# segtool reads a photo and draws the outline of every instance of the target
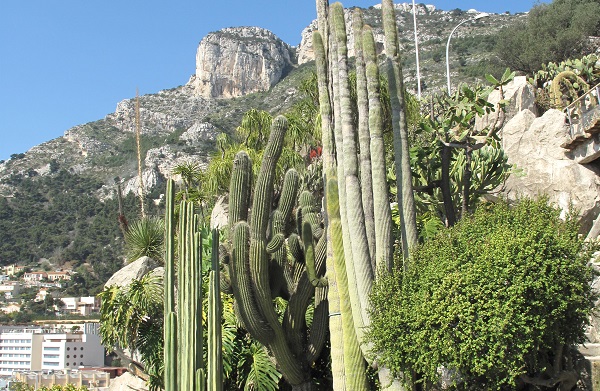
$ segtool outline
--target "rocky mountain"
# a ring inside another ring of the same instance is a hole
[[[116,181],[120,183],[127,200],[128,218],[136,218],[135,193],[138,188],[135,132],[136,98],[130,98],[118,103],[114,112],[99,120],[68,129],[63,136],[39,145],[0,164],[0,264],[35,262],[45,257],[56,263],[75,260],[77,264],[89,263],[98,282],[122,263],[122,238],[116,222]],[[220,132],[232,133],[247,110],[256,108],[275,113],[283,112],[297,100],[300,81],[308,77],[313,68],[310,34],[316,25],[313,21],[304,31],[301,46],[293,48],[268,31],[257,27],[230,28],[208,34],[199,44],[196,59],[196,72],[185,85],[139,97],[144,187],[152,206],[159,203],[164,179],[171,176],[175,165],[190,161],[206,164],[214,147],[215,136]],[[480,80],[491,70],[490,47],[493,43],[493,32],[523,16],[502,14],[464,25],[453,39],[452,77],[455,82]],[[442,56],[446,38],[453,26],[473,17],[475,11],[441,11],[432,6],[418,5],[421,63],[424,91],[431,94],[445,86]],[[411,8],[406,4],[398,4],[398,20],[402,33],[401,40],[405,50],[405,74],[407,87],[416,91]],[[380,10],[375,6],[365,10],[365,21],[372,25],[380,43]],[[104,262],[112,266],[94,266]]]
[[[196,72],[190,82],[194,87],[197,94],[206,98],[228,98],[237,97],[260,91],[266,91],[276,84],[293,65],[294,53],[293,49],[269,31],[258,27],[242,27],[240,28],[228,28],[207,35],[200,43],[197,51],[196,64]]]

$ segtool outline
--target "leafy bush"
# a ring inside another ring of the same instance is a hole
[[[430,384],[438,381],[443,368],[452,374],[455,388],[483,390],[514,389],[516,383],[545,382],[549,384],[577,380],[577,374],[565,367],[573,351],[570,347],[584,341],[584,331],[594,300],[590,285],[594,273],[588,265],[592,250],[578,236],[578,224],[571,216],[562,222],[558,210],[548,205],[546,198],[538,201],[523,200],[512,209],[505,203],[478,209],[472,217],[465,218],[454,227],[442,231],[433,239],[416,249],[404,272],[399,270],[385,278],[374,287],[372,298],[372,324],[369,334],[379,361],[397,373],[413,374],[412,380]]]

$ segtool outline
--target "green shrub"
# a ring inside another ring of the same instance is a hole
[[[562,222],[558,210],[548,205],[546,198],[538,201],[524,200],[511,209],[506,203],[478,209],[470,218],[465,218],[454,227],[442,231],[433,239],[416,249],[411,260],[405,266],[405,272],[398,271],[377,284],[373,289],[370,338],[380,362],[397,373],[414,374],[413,380],[430,384],[437,382],[443,367],[453,374],[456,389],[514,389],[516,383],[531,382],[533,377],[547,380],[565,373],[564,365],[572,351],[570,347],[584,341],[584,329],[593,306],[594,297],[590,285],[594,273],[588,265],[592,250],[578,235],[578,225],[572,216]],[[553,358],[558,358],[558,366],[553,368]]]

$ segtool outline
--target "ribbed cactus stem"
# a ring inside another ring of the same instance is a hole
[[[165,321],[164,334],[164,381],[165,391],[177,391],[177,326],[177,320],[175,312],[175,285],[174,281],[175,277],[175,220],[174,216],[175,208],[175,193],[174,182],[168,179],[166,194],[165,225],[165,245],[164,290],[164,317]]]
[[[194,391],[203,385],[197,383],[197,371],[202,368],[202,336],[197,333],[198,321],[201,317],[201,305],[202,301],[201,288],[199,241],[199,234],[197,230],[197,219],[194,214],[194,204],[183,200],[180,205],[179,236],[178,295],[177,317],[178,321],[178,365],[179,387],[181,391]]]
[[[356,330],[359,340],[363,340],[360,334],[364,333],[364,326],[369,326],[368,302],[374,277],[366,233],[360,185],[358,175],[358,167],[357,148],[353,121],[347,65],[348,63],[346,43],[347,39],[343,8],[340,3],[334,3],[331,8],[331,15],[335,30],[336,43],[338,54],[339,88],[342,127],[343,145],[344,184],[346,191],[346,209],[348,229],[352,252],[352,260],[350,264],[354,266],[354,281],[350,281],[350,285],[357,285],[360,312],[352,315],[356,318],[361,317],[360,321],[356,323]]]
[[[230,230],[234,230],[234,225],[239,221],[248,221],[248,212],[250,197],[250,185],[252,177],[252,163],[248,155],[245,151],[241,151],[236,154],[233,162],[232,177],[231,175],[229,198],[229,213],[228,217]]]
[[[342,324],[344,343],[343,353],[344,359],[346,390],[361,390],[365,391],[369,389],[366,372],[365,363],[361,352],[360,343],[357,337],[355,330],[354,320],[352,314],[353,309],[350,301],[349,284],[349,280],[346,271],[346,266],[344,254],[344,248],[341,219],[340,214],[337,179],[334,177],[328,179],[326,186],[326,196],[330,235],[333,248],[335,274],[340,294],[340,313]],[[337,316],[338,314],[330,314],[330,316]]]
[[[327,7],[323,5],[321,1],[317,0],[317,4],[319,19],[319,31],[313,32],[313,39],[319,96],[319,106],[322,126],[323,162],[324,181],[326,192],[328,179],[335,171],[335,155],[333,149],[333,141],[331,117],[331,108],[326,50],[322,33],[327,37],[329,33],[325,14]],[[326,240],[326,277],[328,281],[328,313],[335,315],[329,317],[329,324],[333,388],[339,390],[346,390],[346,381],[344,361],[344,338],[341,319],[340,296],[342,295],[334,268],[334,256],[328,219],[328,212],[326,206],[326,228],[324,236]],[[351,314],[345,315],[351,318]],[[325,200],[327,205],[327,197]]]
[[[164,383],[165,391],[174,391],[178,390],[177,361],[177,318],[175,312],[169,312],[166,317],[164,331],[165,335],[164,342]]]
[[[376,269],[375,260],[375,249],[376,244],[374,208],[371,167],[372,165],[370,147],[369,118],[369,103],[367,89],[367,83],[365,71],[365,61],[362,40],[362,30],[364,25],[362,11],[359,9],[355,9],[352,14],[352,27],[354,38],[355,64],[356,70],[356,91],[357,99],[358,129],[360,172],[360,181],[366,233],[372,265],[372,269]]]
[[[302,237],[304,245],[305,261],[309,280],[311,284],[315,287],[323,287],[327,285],[326,279],[322,277],[318,277],[315,264],[316,258],[314,240],[311,224],[308,222],[303,222]]]
[[[222,348],[222,328],[221,324],[222,312],[222,305],[220,293],[220,269],[218,257],[219,249],[219,231],[216,229],[212,229],[212,246],[211,269],[209,273],[208,320],[208,338],[207,389],[210,391],[221,391],[223,388],[223,371]]]
[[[383,135],[383,128],[382,111],[380,99],[379,69],[377,59],[375,43],[372,31],[369,26],[364,26],[362,35],[364,56],[366,63],[366,74],[368,91],[369,109],[370,150],[372,166],[372,191],[374,207],[376,242],[376,273],[384,271],[391,271],[393,260],[393,247],[391,237],[392,218],[387,187],[387,176],[385,162],[385,149]]]
[[[403,79],[394,5],[392,0],[382,0],[382,15],[385,38],[386,66],[388,78],[389,92],[392,110],[393,141],[397,182],[398,203],[400,212],[403,252],[405,260],[409,255],[409,250],[418,243],[416,219],[410,162],[408,139],[408,128],[405,110]]]
[[[261,315],[256,300],[255,294],[250,280],[249,259],[249,250],[250,232],[249,225],[243,221],[236,224],[233,233],[233,240],[231,277],[234,296],[237,304],[240,316],[245,327],[252,335],[255,338],[264,345],[268,345],[272,341],[273,335],[273,331]]]

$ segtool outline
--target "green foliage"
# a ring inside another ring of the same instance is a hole
[[[34,387],[21,382],[13,382],[10,384],[9,391],[34,391]]]
[[[496,52],[506,65],[514,69],[531,74],[539,69],[544,64],[551,62],[560,62],[580,55],[588,36],[600,36],[600,4],[595,0],[555,0],[550,4],[542,3],[535,5],[522,23],[508,27],[500,33],[497,41]]]
[[[41,258],[48,258],[57,266],[69,261],[74,268],[86,263],[92,266],[86,275],[86,285],[76,287],[81,295],[96,294],[107,279],[122,266],[123,240],[117,221],[118,211],[118,202],[116,198],[99,201],[95,194],[102,187],[103,183],[95,179],[79,175],[60,169],[56,174],[31,178],[24,178],[20,180],[15,196],[10,198],[0,197],[0,266],[18,262],[34,264]],[[124,214],[130,218],[138,215],[139,203],[132,193],[123,199]],[[149,214],[156,210],[150,209]]]
[[[432,384],[439,380],[440,368],[446,368],[453,374],[456,389],[491,390],[514,386],[515,382],[528,379],[523,375],[548,379],[562,374],[570,353],[569,347],[584,341],[584,329],[595,301],[590,285],[594,272],[588,264],[593,250],[578,235],[578,225],[573,215],[564,221],[559,218],[560,211],[547,204],[547,198],[536,201],[526,199],[511,208],[505,203],[479,208],[472,217],[465,218],[452,228],[443,230],[433,239],[418,247],[406,267],[406,271],[398,270],[375,285],[371,299],[372,326],[369,333],[373,348],[381,362],[398,373],[413,374],[412,380]],[[557,360],[559,368],[551,362]]]
[[[121,349],[127,349],[139,352],[146,372],[149,376],[149,386],[152,390],[156,390],[162,386],[163,325],[163,292],[162,277],[155,273],[150,272],[139,280],[134,280],[127,286],[123,288],[114,285],[106,288],[99,295],[101,302],[100,332],[102,343],[108,350]]]
[[[490,87],[462,85],[452,96],[445,95],[433,97],[430,116],[420,123],[421,131],[414,136],[415,142],[411,152],[411,164],[415,186],[418,191],[415,195],[421,237],[426,239],[436,232],[436,227],[453,225],[455,220],[452,216],[456,213],[462,213],[461,207],[464,203],[465,190],[468,190],[468,200],[467,211],[475,209],[481,197],[494,191],[503,184],[511,171],[511,167],[507,162],[507,157],[498,141],[493,137],[497,124],[493,123],[479,130],[475,130],[475,122],[477,118],[491,113],[499,109],[487,101],[488,96],[495,86],[499,88],[512,80],[514,74],[507,69],[499,79],[491,75],[487,75],[487,79],[494,86]],[[448,147],[448,195],[451,199],[444,204],[443,149]],[[501,111],[506,102],[501,100],[499,108]]]
[[[255,178],[258,173],[265,146],[270,134],[270,128],[273,117],[265,111],[252,109],[245,113],[241,124],[236,130],[236,134],[231,138],[221,135],[217,138],[218,149],[214,154],[208,166],[201,176],[201,196],[209,200],[228,191],[233,165],[233,160],[237,152],[242,150],[246,151],[254,163],[253,168],[253,174]],[[305,165],[306,146],[317,145],[317,140],[314,135],[316,106],[311,103],[310,91],[311,79],[306,79],[301,90],[305,96],[286,116],[290,121],[291,130],[286,136],[284,143],[285,147],[277,164],[276,173],[277,178],[282,178],[288,169],[294,168],[303,173]]]
[[[162,262],[164,255],[164,223],[161,218],[154,216],[146,216],[129,224],[125,236],[125,247],[127,262],[132,262],[144,256],[152,258],[153,260]]]
[[[256,341],[252,341],[246,349],[245,354],[241,355],[237,363],[237,367],[243,371],[244,377],[238,379],[238,389],[246,391],[262,390],[267,391],[275,391],[279,389],[279,382],[281,375],[274,366],[265,348]]]

